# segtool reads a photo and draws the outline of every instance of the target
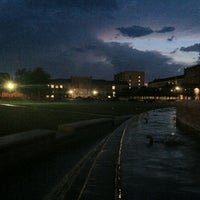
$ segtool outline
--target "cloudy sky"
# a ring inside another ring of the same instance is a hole
[[[49,72],[53,78],[67,78],[74,75],[85,76],[91,76],[98,79],[112,80],[114,74],[121,71],[134,70],[145,71],[146,81],[151,81],[156,78],[161,78],[183,74],[184,68],[194,65],[199,61],[200,43],[200,0],[87,0],[0,0],[0,71],[13,74],[18,69],[22,68],[33,69],[36,67],[43,67],[45,71]]]

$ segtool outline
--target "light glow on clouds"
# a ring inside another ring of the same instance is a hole
[[[184,66],[186,66],[195,65],[198,59],[199,52],[186,52],[180,51],[180,48],[184,46],[190,46],[190,44],[194,44],[199,42],[198,35],[200,38],[200,35],[196,34],[191,35],[189,36],[184,33],[184,36],[180,37],[179,37],[181,34],[177,37],[172,34],[166,34],[163,36],[157,35],[159,34],[154,34],[150,36],[144,37],[135,38],[125,37],[118,35],[116,36],[116,33],[113,31],[109,32],[104,33],[99,36],[103,41],[108,43],[113,42],[124,44],[125,43],[130,45],[133,49],[137,49],[141,51],[155,51],[159,52],[163,55],[170,57],[174,62],[174,63],[178,63]],[[173,41],[168,41],[169,37],[173,37]],[[116,37],[112,37],[114,34]]]
[[[0,53],[1,57],[0,62],[0,70],[10,73],[15,71],[19,68],[23,68],[32,69],[38,66],[42,67],[51,74],[53,78],[66,78],[74,73],[81,76],[91,75],[96,78],[113,80],[114,73],[127,70],[138,70],[145,71],[146,76],[149,81],[155,78],[159,78],[167,76],[179,75],[183,73],[182,66],[190,66],[195,64],[198,58],[198,52],[184,52],[180,50],[182,47],[186,48],[199,43],[200,33],[200,28],[199,24],[200,18],[199,12],[200,4],[199,0],[169,0],[167,1],[155,0],[70,0],[66,1],[62,0],[18,0],[20,1],[13,0],[7,1],[0,1],[0,8],[2,12],[0,14],[0,42],[1,46]],[[179,73],[173,74],[178,71]]]

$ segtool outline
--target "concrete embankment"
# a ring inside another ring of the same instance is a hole
[[[176,106],[177,114],[176,113],[177,123],[178,125],[186,129],[193,131],[200,132],[200,101],[180,101],[182,102],[178,102]]]
[[[103,135],[110,133],[115,127],[130,117],[131,116],[124,116],[126,117],[106,118],[88,120],[77,122],[59,125],[57,131],[38,129],[10,135],[2,137],[0,137],[0,169],[2,169],[9,165],[15,164],[17,162],[37,156],[47,152],[51,151],[64,143],[64,144],[69,143],[75,139],[85,139]]]

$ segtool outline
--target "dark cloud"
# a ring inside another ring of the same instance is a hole
[[[121,39],[120,35],[136,38],[137,37],[146,36],[156,32],[151,28],[154,24],[155,18],[158,19],[158,13],[164,13],[165,9],[168,4],[159,0],[145,1],[147,0],[119,0],[23,0],[5,0],[0,2],[0,69],[9,72],[15,72],[16,69],[25,67],[31,69],[40,66],[50,73],[55,78],[65,78],[72,75],[89,75],[95,78],[112,79],[114,74],[125,70],[141,70],[146,72],[147,81],[161,77],[175,75],[177,68],[177,64],[168,64],[173,62],[169,57],[163,56],[160,52],[144,51],[140,51],[131,47],[127,44],[111,43],[105,43],[99,39],[101,34],[105,32],[109,35],[117,26],[120,34],[113,33],[117,39]],[[120,27],[120,24],[125,24],[133,23],[138,24],[149,24],[150,28],[140,26]],[[155,38],[160,33],[171,32],[174,27],[164,27],[155,34]],[[156,24],[161,26],[172,22],[163,21]],[[167,20],[171,13],[171,6],[170,9],[166,10]],[[159,6],[161,6],[163,10]]]
[[[158,33],[165,33],[174,31],[175,29],[176,28],[172,27],[168,26],[170,27],[164,27],[160,30],[156,31]]]
[[[195,44],[191,46],[185,47],[181,47],[180,51],[181,50],[182,51],[189,52],[193,51],[194,52],[200,52],[200,43],[196,43],[198,44]]]
[[[170,52],[170,54],[175,54],[179,49],[180,48],[176,48],[176,49]]]
[[[154,32],[151,28],[147,27],[135,26],[136,25],[129,27],[120,27],[116,29],[119,30],[124,36],[135,37],[140,37],[148,35],[153,33]]]
[[[116,29],[120,31],[120,33],[121,33],[125,36],[136,38],[134,37],[140,37],[149,35],[153,33],[166,33],[174,31],[176,29],[173,27],[164,27],[160,30],[156,31],[152,30],[150,27],[134,26],[136,25],[129,27],[120,27]]]
[[[121,45],[117,43],[112,43],[102,52],[105,52],[113,66],[115,66],[115,70],[118,72],[128,70],[135,70],[144,71],[146,75],[148,82],[156,77],[162,77],[173,76],[178,73],[179,75],[178,69],[181,67],[177,64],[172,64],[172,61],[170,57],[164,56],[158,52],[154,51],[140,51],[131,47],[127,45]]]
[[[166,40],[170,42],[174,40],[175,36],[171,36],[171,37]]]
[[[173,61],[168,57],[163,55],[158,52],[152,51],[140,51],[131,47],[127,44],[111,43],[104,43],[99,40],[92,39],[92,42],[95,47],[92,51],[84,47],[88,45],[84,45],[84,46],[80,48],[85,50],[81,54],[78,52],[74,52],[73,57],[76,57],[77,59],[72,61],[72,67],[69,71],[73,74],[91,75],[95,78],[101,78],[105,77],[107,79],[113,79],[114,74],[122,71],[131,70],[135,70],[144,71],[146,75],[146,81],[150,81],[155,78],[171,76],[177,75],[181,73],[177,70],[181,67],[176,64],[169,64]]]
[[[29,0],[28,3],[28,5],[35,7],[51,8],[62,7],[75,7],[90,11],[92,10],[90,9],[108,10],[112,10],[118,8],[116,0],[78,0]]]

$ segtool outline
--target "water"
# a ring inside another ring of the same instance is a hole
[[[200,199],[200,141],[199,137],[190,133],[186,133],[180,130],[176,126],[176,120],[175,122],[176,113],[174,108],[163,109],[147,112],[141,119],[139,123],[136,127],[130,125],[127,129],[125,137],[122,158],[122,177],[123,199],[182,199]],[[149,143],[147,135],[153,138],[153,143]]]

